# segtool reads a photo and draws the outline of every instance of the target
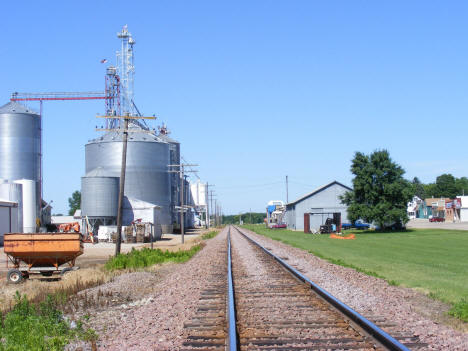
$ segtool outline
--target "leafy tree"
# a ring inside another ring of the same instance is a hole
[[[73,192],[71,197],[69,199],[68,197],[69,209],[69,215],[73,215],[77,209],[80,209],[81,203],[81,193],[80,191],[76,191],[74,192]]]
[[[412,183],[412,191],[414,195],[419,197],[419,198],[424,200],[426,197],[425,187],[424,186],[417,177],[414,177]]]
[[[264,223],[264,219],[266,218],[266,213],[265,213],[245,212],[247,213],[240,214],[240,215],[244,224],[251,224]],[[224,215],[223,218],[223,224],[239,224],[239,215]]]
[[[462,178],[456,178],[455,181],[456,186],[457,190],[457,195],[464,195],[464,194],[468,195],[468,178],[464,177],[460,177]]]
[[[375,222],[383,229],[385,224],[404,223],[408,222],[407,211],[407,203],[411,198],[412,187],[410,183],[403,178],[404,171],[401,166],[393,162],[387,150],[383,150],[367,155],[360,152],[356,152],[351,166],[351,172],[354,176],[353,183],[353,190],[348,192],[342,196],[342,202],[348,206],[348,218],[353,222],[360,218],[368,222]]]
[[[455,177],[453,175],[449,174],[442,174],[436,178],[436,187],[437,197],[444,197],[453,198],[457,196],[458,194]]]
[[[427,198],[434,197],[438,197],[439,192],[436,184],[434,183],[424,184],[425,193]]]
[[[412,190],[413,194],[423,199],[433,197],[437,198],[442,197],[453,198],[459,195],[468,194],[468,178],[466,177],[457,178],[450,174],[442,174],[435,179],[437,180],[433,183],[424,184],[419,182],[419,178],[415,177],[412,182]],[[422,193],[425,197],[421,197]]]

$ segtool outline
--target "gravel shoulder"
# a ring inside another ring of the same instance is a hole
[[[398,324],[402,331],[408,332],[420,337],[420,341],[428,344],[428,350],[468,350],[468,328],[466,324],[445,315],[448,305],[435,301],[416,291],[408,288],[391,286],[384,280],[360,273],[352,269],[332,264],[311,254],[304,250],[296,248],[243,229],[246,233],[280,257],[285,258],[287,262],[320,286],[364,316],[377,315],[385,318]],[[456,327],[454,328],[441,323],[448,323]]]
[[[168,264],[161,266],[155,266],[152,271],[125,273],[118,276],[111,282],[80,292],[77,297],[78,311],[76,318],[82,315],[89,315],[88,326],[92,327],[100,336],[96,346],[100,350],[179,350],[182,346],[184,331],[183,326],[194,314],[198,305],[201,292],[211,272],[210,264],[216,255],[225,255],[221,251],[226,242],[226,229],[212,239],[207,241],[205,247],[186,263],[180,264]],[[69,349],[91,350],[91,345],[82,343],[74,345],[70,345]]]

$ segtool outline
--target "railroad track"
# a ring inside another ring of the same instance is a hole
[[[188,332],[184,344],[184,350],[276,350],[280,351],[293,350],[401,350],[418,349],[426,346],[416,336],[399,333],[394,324],[375,316],[366,319],[316,285],[280,258],[274,255],[236,227],[232,226],[228,229],[226,244],[226,257],[225,264],[217,266],[210,282],[201,296],[199,309],[191,321],[185,325]],[[380,329],[385,328],[389,333]]]

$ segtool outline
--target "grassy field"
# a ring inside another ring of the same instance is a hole
[[[327,235],[315,235],[286,230],[268,230],[262,225],[246,225],[244,227],[271,238],[308,251],[333,263],[354,268],[367,274],[377,276],[387,280],[391,284],[415,288],[434,298],[449,303],[453,306],[451,313],[463,320],[468,321],[468,231],[464,231],[429,229],[415,229],[402,232],[385,233],[350,231],[356,234],[356,240],[342,240],[332,239]]]

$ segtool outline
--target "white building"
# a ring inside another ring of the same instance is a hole
[[[416,213],[420,205],[423,201],[417,196],[413,196],[413,197],[412,201],[408,202],[407,207],[407,214],[409,219],[413,219],[417,218],[417,213]]]
[[[326,219],[336,213],[341,213],[341,222],[347,222],[347,206],[341,203],[340,197],[352,189],[336,181],[334,181],[321,187],[286,205],[286,212],[284,218],[288,229],[300,230],[304,230],[304,226],[305,214],[310,214],[310,229],[319,230],[320,225],[324,224]]]
[[[206,222],[205,222],[208,210],[208,189],[207,184],[203,183],[198,179],[195,183],[191,183],[190,186],[191,197],[193,202],[194,208],[193,219],[194,217],[194,226],[204,226]]]
[[[468,222],[468,196],[457,196],[457,198],[461,200],[461,205],[459,215],[460,213],[460,221],[463,222]]]

